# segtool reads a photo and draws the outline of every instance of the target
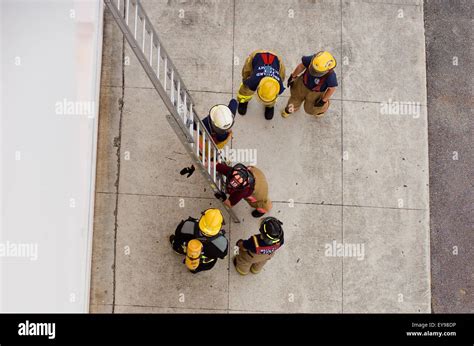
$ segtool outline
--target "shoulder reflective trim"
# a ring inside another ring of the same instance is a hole
[[[251,237],[253,238],[255,244],[256,252],[259,246],[258,241],[255,235]]]

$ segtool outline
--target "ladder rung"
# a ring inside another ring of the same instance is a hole
[[[137,39],[137,33],[138,17],[138,8],[137,4],[134,5],[136,6],[135,9],[134,28],[134,38]]]
[[[213,177],[214,182],[216,182],[216,167],[217,153],[216,149],[212,149],[215,151],[213,151],[214,155],[213,156],[214,160],[214,164]]]
[[[201,152],[202,156],[202,163],[205,168],[206,149],[205,151],[206,137],[206,133],[203,128],[202,135],[202,148]]]
[[[167,58],[165,55],[164,60],[164,88],[165,92],[167,90],[166,85],[167,87],[167,80],[168,76],[167,71]]]
[[[194,120],[193,113],[193,105],[194,104],[190,103],[189,115],[188,119],[190,120],[189,123],[189,131],[193,137],[194,132],[193,131]]]
[[[207,145],[208,151],[208,173],[211,174],[211,142],[208,137]]]
[[[177,90],[177,106],[178,112],[181,116],[182,113],[182,119],[185,124],[185,115],[181,108],[181,93],[180,86],[180,82],[178,79]]]
[[[142,52],[145,53],[145,47],[146,31],[146,23],[145,18],[141,18],[143,22],[142,35]]]
[[[183,117],[186,125],[188,125],[187,118],[188,120],[188,114],[187,99],[187,95],[186,91],[184,91],[182,107],[184,108],[184,112]]]
[[[130,0],[126,0],[126,6],[125,10],[126,14],[126,23],[128,27],[129,21],[129,12]]]
[[[161,58],[160,49],[160,45],[158,41],[157,54],[157,77],[160,81],[160,62]]]
[[[171,82],[170,95],[172,104],[175,106],[175,97],[174,90],[175,92],[174,75],[174,69],[171,69],[171,78],[170,76]]]
[[[150,49],[149,62],[152,67],[153,65],[153,50],[154,46],[153,37],[153,31],[151,31],[150,36]]]
[[[197,125],[196,138],[196,156],[199,157],[200,144],[199,142],[201,137],[200,134],[200,124],[198,121]]]

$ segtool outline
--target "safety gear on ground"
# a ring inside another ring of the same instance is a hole
[[[185,262],[187,268],[191,270],[195,270],[199,266],[203,245],[200,241],[196,239],[193,239],[188,242],[187,246]]]
[[[176,228],[174,236],[170,236],[170,242],[174,251],[182,255],[186,255],[188,251],[188,244],[194,239],[196,239],[202,243],[202,248],[200,252],[199,261],[197,268],[189,270],[193,273],[210,270],[215,266],[218,258],[224,259],[228,252],[228,241],[225,235],[225,231],[221,230],[215,235],[210,237],[205,236],[199,225],[199,220],[190,217],[186,220],[182,220]],[[196,259],[197,255],[191,254],[191,252],[188,261]],[[186,256],[182,261],[186,264]],[[191,249],[194,249],[191,243]],[[194,264],[191,268],[195,266]]]
[[[290,73],[290,76],[287,82],[287,87],[291,87],[292,83],[293,85],[294,79],[293,77]]]
[[[214,194],[215,198],[216,198],[222,201],[223,203],[227,198],[227,197],[225,193],[221,191],[219,191]]]
[[[274,108],[273,106],[271,107],[265,107],[265,117],[267,120],[271,120],[273,118],[274,114]]]
[[[219,233],[221,229],[223,222],[223,216],[220,210],[215,208],[210,208],[203,212],[201,217],[199,221],[199,228],[204,235],[208,237],[212,237]]]
[[[227,181],[226,181],[228,189],[236,191],[242,190],[248,186],[253,187],[255,183],[254,176],[245,165],[239,163],[234,165],[232,169],[229,173],[227,177]]]
[[[270,104],[274,102],[279,94],[280,90],[280,85],[277,80],[271,77],[265,77],[261,79],[257,88],[257,94],[261,101],[265,104]]]
[[[176,248],[175,250],[174,243],[175,235],[170,235],[169,240],[170,243],[172,247],[174,252],[179,255],[183,255],[184,253],[182,249],[180,248]]]
[[[325,51],[321,51],[316,54],[315,55],[312,60],[309,69],[310,74],[316,77],[320,77],[324,75],[329,71],[335,68],[337,63],[335,58],[329,52]]]
[[[183,175],[188,174],[187,177],[188,178],[194,173],[195,169],[194,165],[190,165],[192,166],[184,168],[180,171],[180,175]]]
[[[231,110],[226,105],[218,104],[211,108],[209,113],[211,121],[211,126],[214,131],[219,134],[225,134],[230,130],[234,123],[234,118]]]
[[[252,211],[251,215],[256,218],[258,218],[262,217],[265,213],[259,211],[255,209],[255,210]]]
[[[248,104],[248,102],[240,102],[238,106],[238,110],[239,114],[243,116],[244,115],[246,115]]]
[[[273,217],[267,217],[261,220],[261,221],[259,230],[263,237],[264,242],[268,244],[273,244],[279,242],[283,235],[283,231],[282,227],[283,223],[279,220]]]

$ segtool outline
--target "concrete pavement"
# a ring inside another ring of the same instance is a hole
[[[423,9],[420,1],[242,1],[147,1],[143,4],[196,102],[198,113],[203,117],[214,103],[227,103],[237,90],[243,61],[252,50],[262,48],[272,49],[282,55],[289,74],[302,56],[324,49],[332,51],[338,60],[337,72],[339,85],[329,111],[322,119],[316,120],[300,111],[286,120],[276,114],[272,121],[265,121],[262,108],[254,99],[245,118],[237,115],[232,148],[257,149],[257,164],[267,175],[274,207],[270,214],[283,219],[285,231],[285,245],[259,275],[239,276],[231,264],[232,253],[209,272],[191,275],[170,248],[166,239],[182,218],[199,215],[202,210],[217,204],[204,180],[196,173],[189,180],[179,175],[179,170],[192,163],[165,119],[166,109],[121,35],[110,14],[106,13],[100,121],[91,311],[99,312],[430,312],[428,162]],[[249,207],[243,202],[235,207],[243,223],[226,225],[231,246],[236,240],[257,233],[257,221],[251,217]],[[359,256],[342,257],[331,253],[332,247],[343,243],[361,248]],[[285,106],[289,94],[287,90],[278,102],[277,109]],[[407,112],[402,111],[397,102],[413,105]]]

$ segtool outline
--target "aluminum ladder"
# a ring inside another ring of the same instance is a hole
[[[168,121],[199,170],[207,180],[215,193],[224,189],[224,179],[216,170],[212,158],[218,162],[227,162],[224,156],[217,148],[212,138],[195,111],[194,103],[183,81],[162,44],[158,35],[139,0],[104,0],[105,3],[153,85],[165,104],[170,114],[166,116]],[[222,204],[234,222],[240,222],[234,211],[222,202]]]

